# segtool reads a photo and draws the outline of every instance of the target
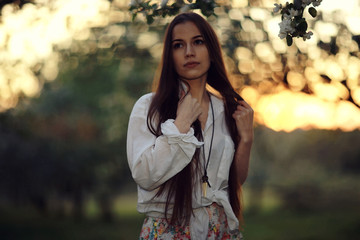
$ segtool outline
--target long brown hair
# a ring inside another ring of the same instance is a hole
[[[162,65],[160,77],[155,94],[151,102],[147,118],[147,124],[150,131],[156,136],[161,136],[160,124],[169,119],[175,119],[179,100],[180,84],[177,72],[175,70],[172,52],[172,35],[174,27],[178,24],[190,21],[196,25],[202,35],[208,50],[211,62],[207,76],[207,84],[220,93],[224,101],[226,125],[236,147],[240,140],[237,131],[235,122],[232,115],[235,110],[237,105],[237,101],[243,99],[235,91],[230,82],[227,76],[221,50],[220,44],[214,31],[208,22],[198,14],[194,13],[183,13],[176,16],[166,29],[162,59]],[[197,170],[199,169],[199,149],[197,149],[190,164],[162,185],[157,192],[157,196],[167,192],[167,199],[165,207],[165,215],[166,219],[170,202],[174,200],[172,216],[169,224],[188,224],[192,213],[192,197]],[[234,212],[238,219],[242,219],[242,207],[240,203],[241,186],[237,174],[236,161],[233,160],[230,169],[228,185],[229,184],[228,191],[231,205]],[[202,140],[200,120],[196,120],[192,126],[198,139]],[[157,125],[153,125],[156,121]]]

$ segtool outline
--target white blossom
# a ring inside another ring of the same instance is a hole
[[[279,24],[280,30],[278,35],[280,39],[286,38],[287,36],[294,37],[294,35],[298,37],[302,37],[304,41],[308,39],[310,39],[313,34],[311,31],[304,33],[303,31],[297,30],[291,25],[298,25],[301,23],[295,18],[299,16],[303,17],[302,16],[302,14],[304,10],[307,6],[311,5],[315,7],[319,6],[322,1],[323,0],[298,0],[302,2],[301,3],[300,9],[295,9],[288,1],[284,7],[280,4],[274,4],[273,12],[276,13],[282,10],[282,20]],[[317,12],[312,9],[310,10],[313,10],[309,12]]]
[[[299,11],[295,10],[292,8],[289,10],[290,15],[290,19],[291,18],[295,17],[299,15]]]
[[[315,7],[319,6],[322,1],[323,0],[302,0],[302,8],[304,8],[309,5],[311,4]]]
[[[181,7],[179,11],[182,13],[184,12],[188,12],[190,10],[190,6],[186,4],[187,5],[183,5],[185,6]]]
[[[284,15],[283,13],[283,18],[289,20],[291,20],[291,15],[285,13]]]
[[[280,39],[284,39],[287,35],[287,33],[281,32],[278,34],[278,36]]]
[[[313,6],[316,7],[320,5],[322,1],[323,0],[314,0],[312,3]]]
[[[279,12],[282,8],[282,4],[278,5],[280,4],[275,3],[274,5],[276,6],[273,8],[273,12],[275,13]]]
[[[291,19],[286,18],[285,17],[281,23],[279,23],[280,29],[279,37],[281,38],[281,37],[285,38],[283,36],[285,33],[285,37],[289,32],[291,34],[295,32],[296,31],[291,25],[291,21],[292,23]]]
[[[145,1],[143,0],[131,0],[130,5],[131,6],[136,6]]]
[[[302,7],[304,8],[312,3],[314,0],[302,0]]]
[[[308,32],[303,35],[303,39],[305,42],[306,39],[310,39],[313,34],[311,31]]]
[[[166,6],[169,0],[162,0],[160,5],[161,7],[162,8]]]
[[[139,3],[143,1],[139,0],[131,0],[130,5],[131,6],[135,6],[139,4]]]

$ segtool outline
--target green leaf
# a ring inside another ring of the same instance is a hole
[[[134,21],[137,15],[137,13],[134,13],[132,17],[132,21]]]
[[[158,4],[154,4],[150,7],[152,7],[152,9],[156,10],[158,8]]]
[[[296,28],[299,32],[306,32],[306,31],[308,27],[308,25],[305,19],[303,19],[298,25]]]
[[[317,11],[314,7],[310,7],[308,10],[309,13],[314,19],[317,15]]]
[[[294,28],[296,28],[296,26],[300,23],[298,21],[294,20],[292,20],[290,26]]]
[[[152,15],[147,15],[146,17],[147,21],[147,25],[148,23],[149,25],[153,23],[154,21],[154,19]]]
[[[293,41],[292,37],[289,35],[286,36],[287,45],[290,46],[292,45]]]

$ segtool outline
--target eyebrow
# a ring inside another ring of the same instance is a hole
[[[197,35],[191,38],[194,39],[201,37],[202,38],[204,37],[201,35]],[[182,41],[182,39],[176,39],[172,40],[172,42],[178,41]]]

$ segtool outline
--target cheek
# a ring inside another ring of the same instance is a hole
[[[177,70],[179,69],[182,63],[179,55],[180,54],[176,54],[176,53],[177,52],[173,53],[173,60],[176,71]]]
[[[210,62],[211,62],[209,53],[207,49],[208,48],[206,48],[202,50],[202,55],[204,60],[207,61],[207,62],[210,67]]]
[[[211,62],[209,54],[206,54],[205,58],[207,62],[208,67],[207,65],[208,69],[209,68],[211,64]]]

